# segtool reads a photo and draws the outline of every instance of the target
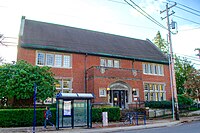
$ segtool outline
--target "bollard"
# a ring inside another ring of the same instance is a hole
[[[102,122],[103,126],[108,126],[108,113],[106,112],[102,112]]]

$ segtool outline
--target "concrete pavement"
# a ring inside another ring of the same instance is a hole
[[[47,129],[43,129],[43,127],[36,127],[36,132],[40,132],[43,133],[47,132],[54,133],[95,133],[93,132],[100,133],[105,133],[119,131],[133,130],[137,130],[149,128],[155,128],[162,127],[171,126],[179,124],[186,122],[197,121],[199,120],[200,122],[200,115],[196,115],[196,116],[185,117],[181,117],[180,120],[181,121],[175,121],[171,119],[173,118],[167,119],[161,119],[147,120],[147,124],[146,125],[142,125],[142,121],[140,121],[140,125],[125,125],[121,122],[115,123],[109,123],[109,126],[107,127],[101,127],[103,126],[99,123],[95,123],[93,124],[93,128],[89,129],[85,128],[79,128],[75,127],[74,129],[68,128],[64,128],[58,130],[58,132],[55,128],[48,126]],[[0,128],[0,132],[3,133],[12,133],[32,132],[32,127],[19,127],[17,128]],[[199,113],[200,112],[196,113],[199,114]]]

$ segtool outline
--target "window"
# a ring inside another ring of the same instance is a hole
[[[109,67],[119,68],[120,67],[120,63],[119,60],[107,59],[101,58],[100,61],[100,66]]]
[[[46,54],[46,65],[49,66],[53,66],[54,64],[54,55],[52,54]]]
[[[67,55],[64,56],[63,67],[67,67],[67,68],[71,67],[71,60],[70,56],[65,56]]]
[[[69,55],[60,54],[56,54],[51,52],[37,52],[37,53],[36,65],[46,66],[57,67],[61,67],[70,68],[71,66],[71,56]]]
[[[105,59],[101,59],[100,64],[100,66],[106,66],[106,60]]]
[[[106,97],[106,88],[100,88],[99,91],[99,97]]]
[[[144,92],[145,100],[148,101],[161,101],[166,100],[166,93],[164,88],[164,84],[157,84],[145,83],[144,86]]]
[[[119,68],[119,60],[114,60],[114,68]]]
[[[143,63],[143,73],[146,74],[159,75],[163,75],[163,65],[156,64],[150,63]]]
[[[72,81],[69,79],[59,79],[57,84],[56,82],[56,89],[58,93],[59,91],[63,93],[71,93],[72,91]]]
[[[148,73],[148,68],[147,64],[143,64],[143,73]]]
[[[37,64],[40,65],[45,65],[45,54],[43,53],[38,53],[37,60]]]
[[[55,66],[57,67],[61,67],[62,65],[62,55],[55,55]]]
[[[113,67],[113,60],[108,60],[108,67]]]

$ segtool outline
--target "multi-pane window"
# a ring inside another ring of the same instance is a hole
[[[114,66],[115,68],[119,68],[119,60],[114,60]]]
[[[143,73],[146,74],[161,75],[163,75],[164,74],[163,69],[163,65],[150,63],[143,63]]]
[[[113,67],[113,60],[109,60],[111,59],[107,60],[108,64],[108,67]]]
[[[72,92],[72,81],[69,79],[58,79],[58,82],[56,84],[56,89],[58,93],[60,91],[62,93],[67,93]]]
[[[145,101],[161,101],[166,100],[166,93],[165,91],[164,84],[160,84],[154,83],[156,84],[150,83],[145,83],[144,86],[144,91]]]
[[[38,53],[37,58],[37,64],[40,65],[45,65],[45,54],[43,53]]]
[[[37,57],[36,65],[47,66],[56,67],[60,67],[71,68],[71,56],[69,55],[61,54],[57,54],[49,52],[37,52],[37,56],[36,59]]]
[[[120,67],[120,63],[119,60],[107,59],[101,58],[100,62],[100,66],[110,67],[119,68]]]
[[[49,66],[53,66],[54,64],[54,55],[52,54],[46,54],[46,65]]]
[[[55,66],[57,67],[61,67],[62,65],[62,55],[55,55]]]
[[[63,67],[71,67],[71,57],[66,55],[64,57],[63,63]]]

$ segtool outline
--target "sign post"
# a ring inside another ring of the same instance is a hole
[[[35,82],[34,85],[34,98],[33,96],[34,104],[34,111],[33,124],[33,133],[35,133],[36,119],[36,98],[37,90],[37,86]]]

